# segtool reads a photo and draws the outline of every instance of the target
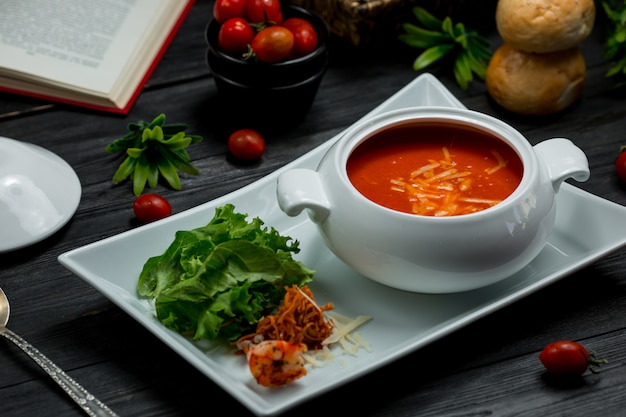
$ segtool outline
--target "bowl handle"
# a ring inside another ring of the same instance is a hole
[[[570,140],[563,138],[552,138],[539,143],[533,147],[536,154],[548,169],[549,177],[553,185],[554,191],[558,193],[561,183],[570,177],[579,182],[584,182],[589,178],[590,172],[587,158],[583,151]]]
[[[330,213],[330,205],[328,200],[318,173],[309,169],[301,169],[299,168],[286,171],[280,175],[277,180],[277,194],[278,204],[282,211],[291,216],[295,216],[301,213],[302,210],[307,209],[311,220],[317,223],[321,223],[327,218]]]

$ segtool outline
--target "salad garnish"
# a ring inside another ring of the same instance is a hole
[[[138,281],[138,294],[153,301],[157,317],[166,326],[183,334],[192,336],[194,340],[223,338],[230,341],[235,341],[245,334],[252,332],[258,321],[279,306],[289,286],[301,286],[312,280],[314,272],[302,263],[293,259],[292,255],[299,252],[299,242],[287,236],[282,236],[273,228],[263,227],[264,223],[258,217],[247,221],[247,215],[235,212],[232,203],[216,208],[214,218],[205,226],[191,230],[177,232],[174,240],[162,255],[150,258],[144,265]]]
[[[166,327],[197,340],[215,340],[220,338],[229,342],[235,347],[234,353],[245,353],[249,370],[258,384],[268,387],[281,386],[292,382],[307,374],[307,368],[321,366],[334,360],[329,348],[335,342],[348,354],[353,355],[359,348],[370,349],[367,344],[354,330],[372,318],[363,315],[353,320],[334,313],[332,302],[321,306],[316,301],[308,285],[315,272],[291,256],[299,252],[299,242],[279,233],[273,228],[267,228],[259,218],[247,219],[247,214],[236,213],[231,203],[215,209],[215,217],[204,227],[176,232],[174,240],[163,254],[148,259],[141,272],[137,286],[139,295],[152,300],[157,317]]]
[[[294,285],[288,289],[282,302],[274,313],[263,317],[257,324],[256,331],[244,336],[237,341],[238,347],[247,342],[265,340],[283,340],[295,344],[305,344],[308,349],[317,349],[321,347],[323,341],[330,337],[333,331],[333,324],[325,319],[324,313],[333,309],[332,302],[320,307],[315,301],[313,294],[309,287],[305,285],[300,287]]]

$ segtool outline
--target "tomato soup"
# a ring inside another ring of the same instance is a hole
[[[356,189],[366,197],[376,203],[394,210],[420,215],[437,216],[451,216],[473,213],[492,207],[508,197],[520,183],[523,171],[523,165],[517,153],[507,144],[488,133],[460,126],[419,123],[385,130],[376,134],[357,147],[348,158],[347,165],[348,177]]]

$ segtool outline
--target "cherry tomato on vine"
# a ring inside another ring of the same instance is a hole
[[[626,150],[622,150],[615,163],[616,173],[618,177],[622,182],[626,183]]]
[[[317,42],[318,38],[317,33],[312,24],[308,21],[301,18],[294,17],[286,19],[283,23],[282,26],[288,29],[294,35],[294,44],[292,54],[293,56],[298,57],[306,55],[314,51],[317,46]]]
[[[282,24],[283,19],[280,2],[280,0],[247,0],[246,11],[249,22],[256,23],[271,22],[275,24]]]
[[[228,143],[228,147],[229,151],[235,158],[243,160],[254,160],[261,157],[265,150],[265,141],[261,134],[254,130],[250,129],[241,129],[234,132],[229,136]]]
[[[218,46],[221,51],[232,54],[243,54],[248,50],[248,46],[252,41],[255,35],[254,30],[245,19],[236,17],[228,20],[222,24],[218,33]]]
[[[133,203],[133,211],[138,220],[143,223],[148,223],[170,216],[172,212],[170,203],[163,197],[157,194],[143,194],[135,199]]]
[[[229,19],[235,17],[246,18],[246,6],[247,0],[216,0],[213,10],[213,13],[215,20],[221,24],[225,23]]]
[[[269,26],[258,32],[252,40],[251,47],[254,54],[259,61],[268,63],[277,62],[287,57],[291,53],[294,43],[294,36],[289,30],[281,26]]]
[[[569,376],[578,376],[583,374],[588,368],[594,371],[594,367],[607,362],[606,360],[600,360],[596,359],[594,353],[590,354],[584,346],[576,342],[565,340],[561,340],[547,345],[542,351],[539,356],[540,361],[549,372],[556,375]]]

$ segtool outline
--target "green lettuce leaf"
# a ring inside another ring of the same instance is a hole
[[[301,286],[311,281],[315,272],[291,256],[299,252],[299,242],[287,236],[282,236],[273,228],[266,228],[259,218],[248,220],[246,214],[236,213],[232,204],[217,207],[213,219],[205,226],[193,230],[177,232],[174,240],[163,254],[147,260],[139,277],[137,288],[139,295],[153,300],[158,319],[168,327],[184,334],[192,335],[195,340],[204,339],[214,340],[219,336],[233,341],[253,329],[260,318],[277,307],[285,294],[285,288],[294,285]]]

